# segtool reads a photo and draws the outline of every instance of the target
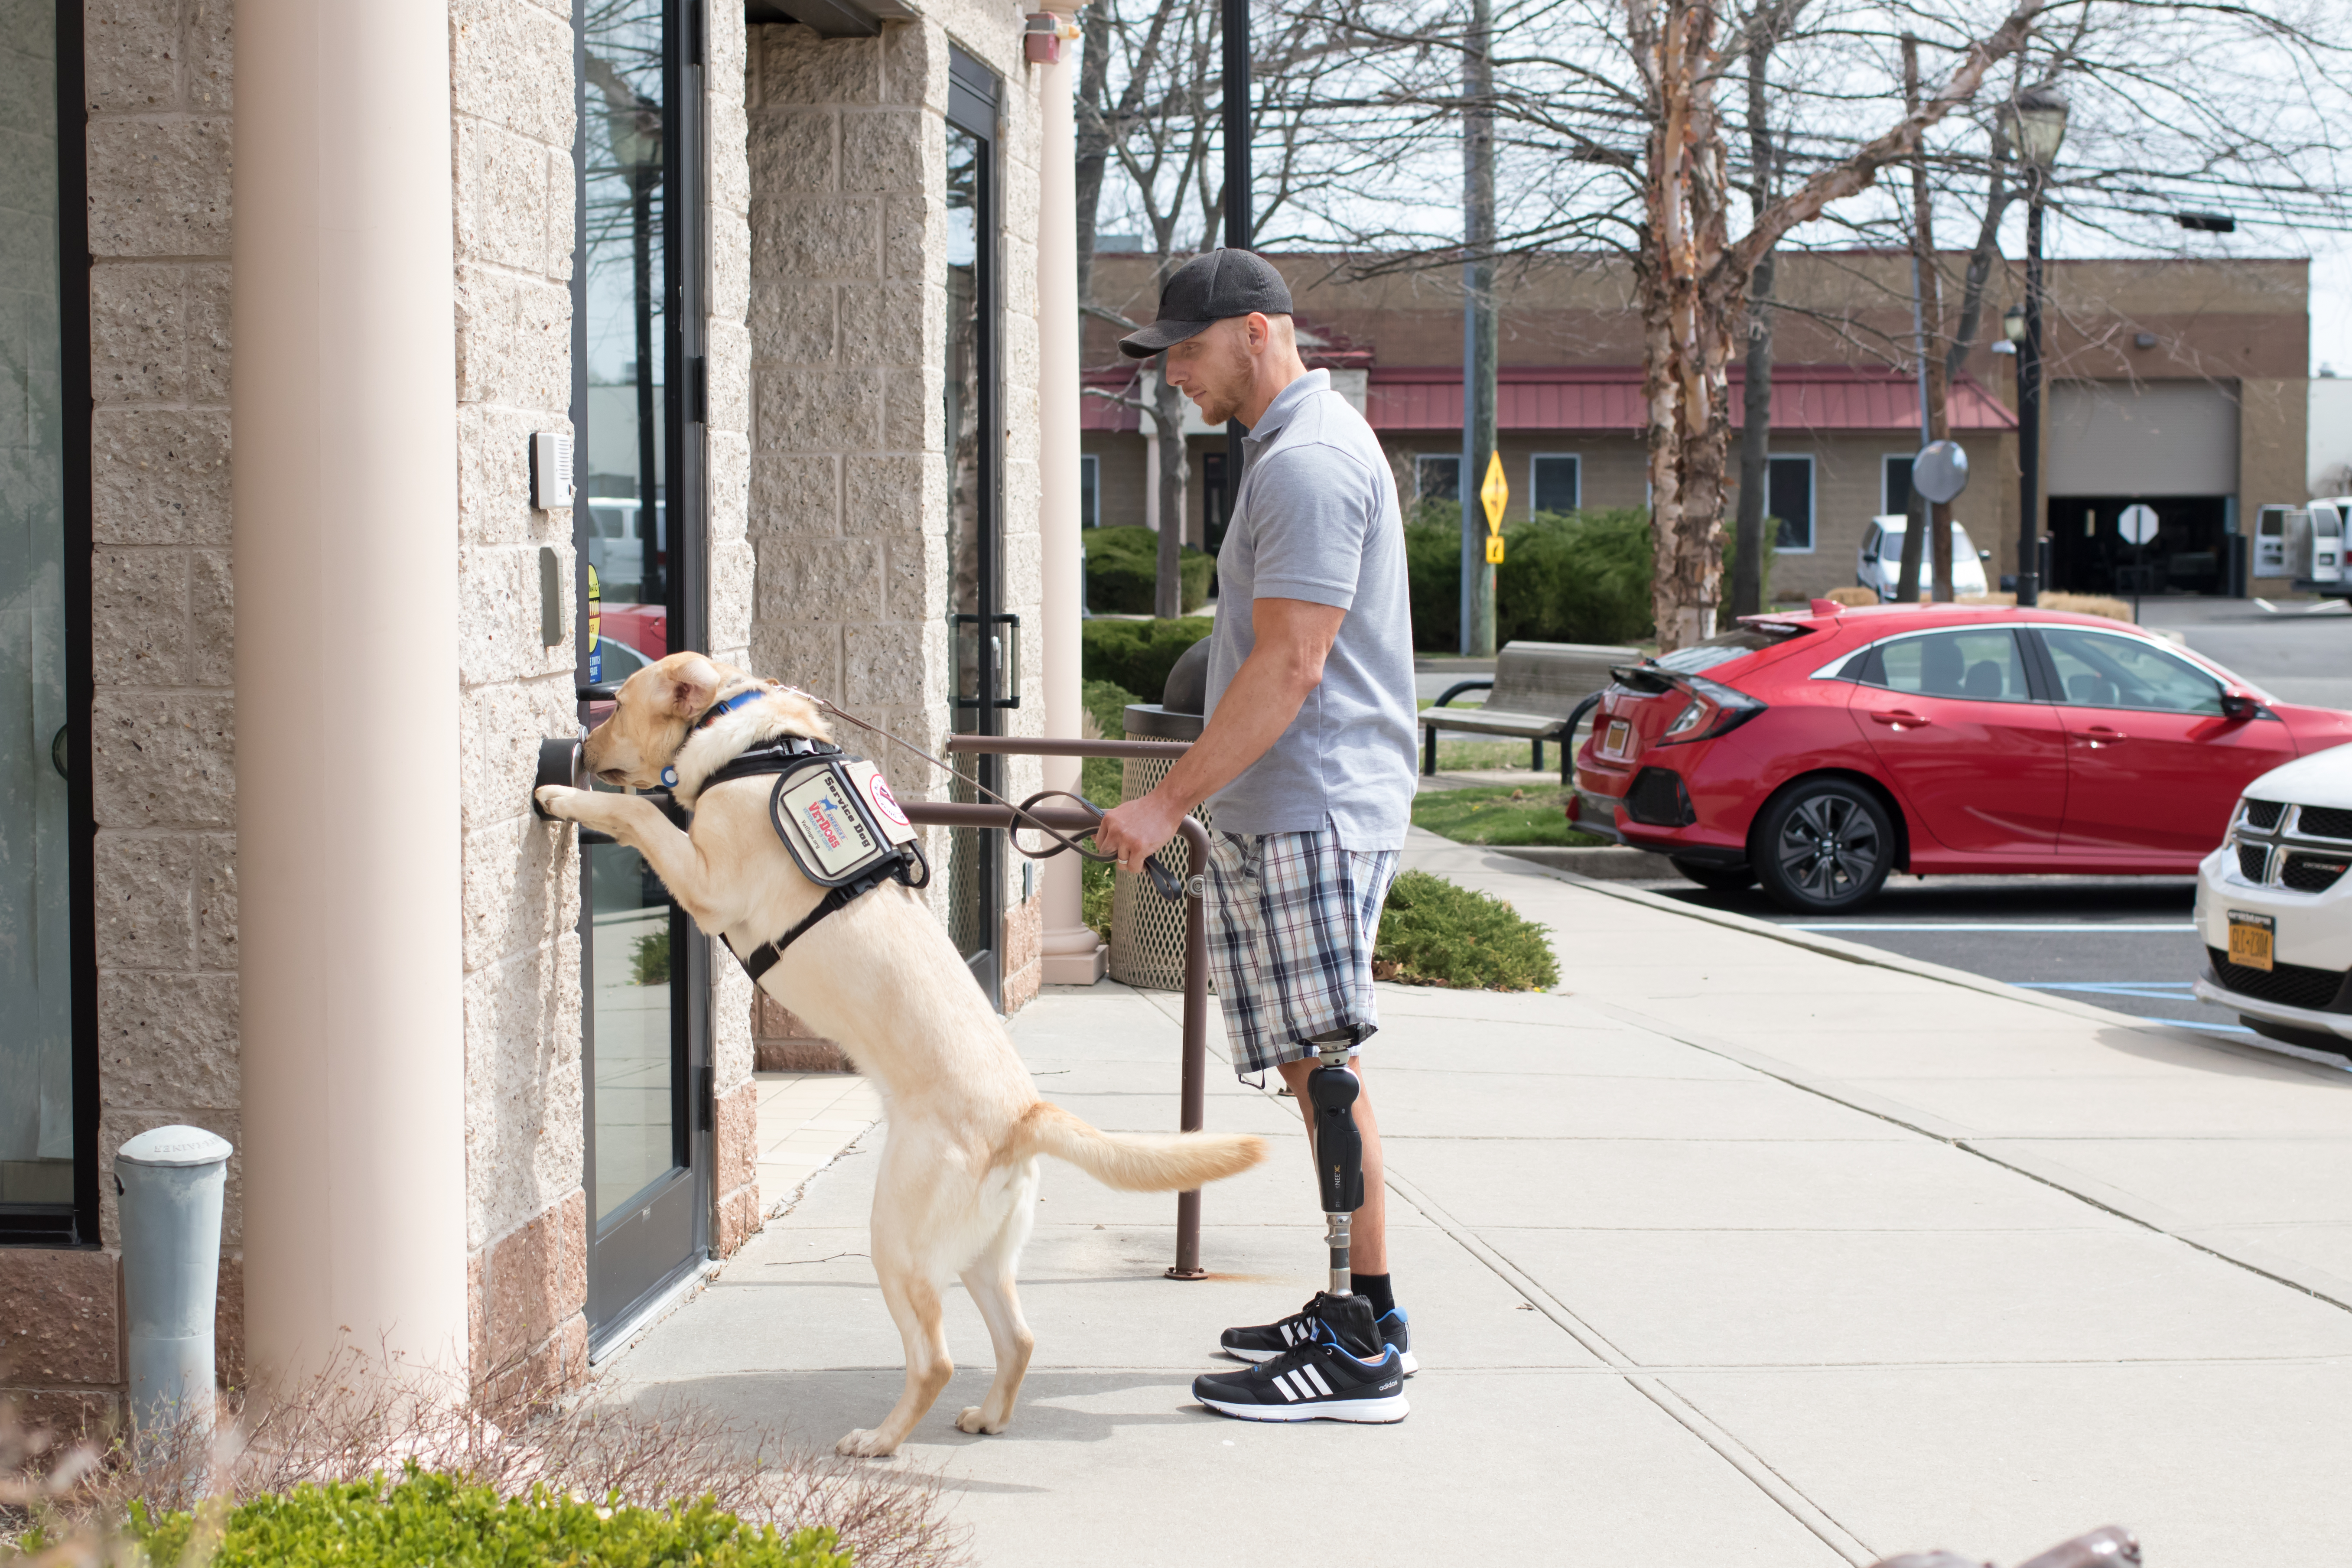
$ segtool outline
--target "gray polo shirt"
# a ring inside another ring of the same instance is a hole
[[[1402,848],[1416,785],[1416,709],[1407,566],[1400,508],[1389,463],[1367,421],[1330,385],[1328,372],[1311,371],[1282,389],[1246,438],[1242,491],[1218,559],[1219,605],[1210,653],[1206,709],[1212,714],[1254,645],[1251,605],[1258,598],[1287,598],[1346,610],[1319,684],[1276,744],[1207,804],[1219,831],[1253,834],[1320,830],[1328,819],[1345,848],[1370,850]]]

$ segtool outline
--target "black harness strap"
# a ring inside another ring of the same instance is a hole
[[[784,951],[824,918],[846,907],[852,900],[892,879],[899,878],[904,868],[902,864],[881,867],[853,882],[831,889],[808,915],[782,935],[754,950],[751,953],[739,961],[755,985],[762,975],[781,960]]]
[[[750,777],[775,777],[780,790],[792,775],[812,767],[823,766],[845,754],[838,744],[808,737],[785,735],[740,754],[709,774],[697,790],[697,799],[717,784]],[[829,889],[811,912],[784,933],[738,959],[754,984],[780,961],[785,950],[821,921],[887,881],[897,879],[913,885],[909,858],[902,853],[898,858],[878,865],[851,881]]]

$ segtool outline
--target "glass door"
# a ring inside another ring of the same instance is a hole
[[[943,392],[945,440],[950,479],[947,562],[954,727],[959,733],[1002,734],[1010,668],[1018,626],[1002,613],[999,404],[996,330],[998,301],[995,140],[1000,85],[993,75],[959,49],[951,49],[949,117],[946,130],[948,342]],[[1003,836],[993,831],[954,829],[950,833],[948,875],[950,935],[992,1005],[1000,1005],[1004,868]],[[1003,789],[1002,759],[981,755],[971,771],[992,792]],[[960,778],[951,785],[951,799],[968,803],[982,798]]]
[[[0,221],[14,238],[14,263],[0,279],[0,1239],[67,1243],[94,1239],[96,1202],[94,1052],[89,900],[90,838],[87,726],[89,557],[87,247],[81,221],[79,7],[14,6],[0,27],[0,90],[12,156],[0,161]]]
[[[700,363],[699,61],[691,57],[695,0],[582,0],[577,15],[579,110],[578,241],[574,269],[575,537],[580,572],[579,681],[583,721],[601,720],[618,682],[671,652],[703,646],[700,560],[702,415],[696,398]],[[600,1348],[705,1255],[710,1206],[707,1008],[709,947],[636,851],[583,832],[583,1062],[590,1249],[587,1313],[593,1347]]]

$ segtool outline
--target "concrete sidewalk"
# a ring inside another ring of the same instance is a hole
[[[950,1291],[950,1340],[964,1362],[901,1461],[941,1471],[983,1563],[1640,1562],[1838,1564],[1939,1544],[2011,1563],[2101,1521],[2137,1525],[2154,1568],[2332,1561],[2347,1532],[2332,1494],[2352,1458],[2352,1078],[1856,948],[1545,872],[1518,858],[1416,837],[1409,860],[1503,896],[1554,930],[1565,987],[1540,996],[1385,987],[1367,1074],[1388,1137],[1394,1272],[1425,1371],[1408,1385],[1414,1414],[1393,1428],[1256,1426],[1203,1414],[1187,1395],[1222,1327],[1286,1313],[1320,1283],[1319,1220],[1296,1110],[1212,1067],[1209,1124],[1281,1137],[1277,1160],[1206,1194],[1202,1283],[1168,1282],[1173,1199],[1113,1194],[1050,1163],[1023,1292],[1039,1350],[1012,1431],[970,1438],[949,1424],[989,1380],[987,1335],[961,1290]],[[809,1182],[803,1198],[605,1374],[625,1386],[686,1392],[819,1446],[877,1418],[898,1394],[900,1350],[863,1254],[877,1129]],[[1160,1130],[1174,1124],[1178,998],[1106,985],[1045,995],[1013,1027],[1044,1093],[1107,1129]]]

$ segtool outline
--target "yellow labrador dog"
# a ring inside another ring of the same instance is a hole
[[[905,1393],[878,1427],[850,1432],[836,1446],[844,1455],[892,1454],[947,1384],[953,1370],[942,1331],[941,1286],[959,1275],[990,1329],[997,1371],[983,1405],[962,1410],[955,1424],[966,1433],[1001,1433],[1006,1426],[1034,1343],[1016,1297],[1016,1262],[1032,1226],[1041,1153],[1059,1157],[1114,1188],[1181,1191],[1243,1172],[1265,1157],[1263,1139],[1235,1134],[1108,1135],[1039,1098],[1003,1026],[940,924],[914,891],[890,881],[814,923],[760,981],[821,1034],[838,1041],[883,1093],[888,1125],[871,1217],[871,1258],[907,1352]],[[545,785],[536,795],[547,813],[605,833],[639,851],[695,923],[745,957],[810,915],[824,891],[803,876],[770,822],[771,777],[724,780],[702,795],[702,782],[740,753],[784,735],[831,739],[814,705],[804,697],[694,653],[677,653],[636,672],[619,689],[616,710],[584,742],[586,767],[604,782],[651,789],[674,767],[676,799],[694,810],[690,833],[678,831],[649,800]],[[716,704],[757,689],[766,694],[698,725]]]

